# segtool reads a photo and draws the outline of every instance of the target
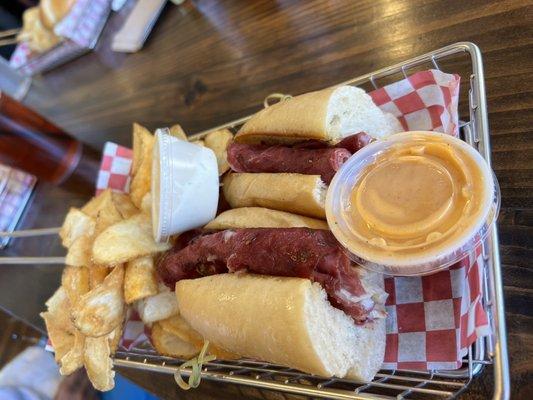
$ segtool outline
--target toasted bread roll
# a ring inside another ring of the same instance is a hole
[[[401,125],[395,117],[380,110],[373,102],[371,98],[364,90],[351,86],[341,86],[303,94],[287,100],[282,101],[260,111],[247,121],[240,129],[235,138],[236,142],[249,143],[292,143],[304,140],[312,139],[336,143],[346,136],[360,132],[365,132],[374,138],[378,138],[402,131]]]
[[[223,181],[223,192],[226,199],[232,208],[259,206],[318,218],[325,219],[324,201],[327,188],[318,175],[308,175],[289,173],[233,173],[227,175]]]
[[[295,214],[261,207],[242,207],[228,210],[220,214],[203,228],[216,230],[246,228],[281,228],[304,227],[315,229],[329,229],[325,221]]]
[[[204,338],[227,350],[245,357],[249,357],[284,365],[322,376],[344,377],[348,374],[352,379],[369,380],[376,374],[383,359],[385,341],[384,320],[375,321],[381,326],[370,324],[358,327],[344,312],[331,306],[321,286],[306,279],[240,274],[220,274],[192,280],[181,280],[176,285],[176,293],[182,315]]]

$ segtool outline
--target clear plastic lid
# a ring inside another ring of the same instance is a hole
[[[329,227],[353,260],[367,269],[391,275],[425,275],[446,268],[467,256],[488,234],[499,211],[500,199],[499,187],[493,172],[478,152],[468,144],[449,135],[433,132],[403,132],[370,144],[353,155],[339,170],[330,184],[326,199],[326,213]]]

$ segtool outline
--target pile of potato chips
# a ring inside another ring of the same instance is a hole
[[[189,358],[198,354],[203,345],[203,338],[180,317],[175,294],[158,281],[155,271],[156,259],[160,253],[170,248],[169,243],[156,243],[152,237],[151,204],[150,188],[154,137],[145,127],[133,124],[133,150],[132,175],[129,195],[105,190],[79,209],[70,208],[60,232],[62,243],[67,249],[66,262],[60,287],[46,303],[47,311],[42,313],[61,373],[67,376],[83,366],[95,388],[102,391],[114,388],[114,375],[112,357],[119,344],[128,307],[135,307],[145,324],[151,326],[151,342],[160,354],[182,358]],[[219,174],[223,174],[229,167],[226,158],[226,149],[233,136],[229,129],[210,133],[205,139],[193,143],[211,148],[217,157]],[[221,359],[237,357],[211,345],[209,352]],[[169,129],[172,135],[183,140],[188,139],[179,125],[175,125]]]

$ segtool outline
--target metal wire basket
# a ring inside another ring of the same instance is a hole
[[[500,261],[497,231],[494,229],[483,245],[484,275],[484,305],[493,329],[493,336],[480,338],[469,348],[461,368],[457,370],[413,371],[406,370],[380,371],[371,383],[359,383],[344,379],[318,377],[285,367],[251,360],[217,361],[204,364],[201,378],[218,382],[242,385],[317,398],[346,399],[392,398],[454,398],[466,389],[474,377],[482,373],[486,365],[494,365],[494,399],[508,399],[510,389]],[[468,95],[463,105],[468,108],[468,115],[464,116],[460,128],[462,138],[477,149],[489,163],[491,155],[482,59],[479,48],[472,43],[463,42],[451,45],[406,61],[344,82],[338,85],[372,86],[377,89],[381,81],[401,73],[405,77],[417,68],[431,67],[439,69],[449,59],[459,56],[470,56],[466,66],[470,68]],[[115,365],[168,374],[174,374],[183,360],[160,356],[151,349],[134,349],[127,351],[119,351],[115,356]],[[191,140],[200,139],[212,131],[224,128],[235,129],[245,122],[248,116],[191,136]],[[182,370],[184,376],[190,374],[190,370]]]
[[[483,272],[484,294],[483,301],[493,332],[491,336],[480,338],[470,347],[460,369],[423,371],[401,370],[381,370],[371,382],[363,383],[337,378],[323,378],[307,374],[297,370],[264,362],[250,360],[216,361],[204,364],[201,374],[203,379],[228,384],[237,384],[262,390],[277,391],[284,399],[291,395],[309,396],[315,398],[346,399],[362,399],[377,398],[384,399],[454,398],[466,390],[473,378],[482,373],[486,365],[493,365],[494,373],[493,399],[508,399],[510,394],[510,387],[501,271],[497,230],[493,229],[483,244]],[[378,89],[380,83],[400,74],[405,77],[417,69],[437,68],[443,69],[444,64],[451,63],[447,68],[453,68],[453,72],[465,68],[469,77],[467,95],[460,102],[460,108],[465,114],[460,125],[461,138],[477,149],[490,165],[491,155],[482,59],[479,48],[474,43],[460,42],[383,69],[340,83]],[[135,348],[130,350],[118,349],[113,362],[115,366],[168,374],[175,374],[184,360],[160,356],[152,348]],[[42,257],[0,257],[0,263],[62,263],[64,258]],[[200,139],[211,132],[223,128],[236,129],[251,116],[248,116],[193,135],[190,140]],[[57,233],[57,228],[5,233],[0,235],[17,237],[52,234]],[[181,369],[182,375],[189,376],[191,369]]]

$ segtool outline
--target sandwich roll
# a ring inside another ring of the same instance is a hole
[[[230,173],[223,179],[223,192],[226,199],[232,208],[259,206],[318,218],[325,219],[325,213],[324,204],[327,187],[322,181],[319,175],[307,175],[291,173]]]
[[[375,105],[369,95],[364,90],[351,86],[341,86],[312,92],[297,96],[268,107],[255,114],[244,124],[235,137],[235,141],[243,143],[267,143],[288,144],[311,139],[335,143],[347,136],[359,132],[365,132],[374,138],[378,138],[402,131],[399,121],[390,114],[386,114]]]
[[[386,317],[381,316],[367,322],[363,325],[356,325],[357,345],[358,354],[356,362],[350,368],[345,378],[364,382],[371,381],[377,372],[380,370],[384,360],[386,343]],[[385,291],[384,284],[384,278],[382,274],[362,269],[361,267],[357,267],[364,287],[368,291],[374,293],[373,298],[383,307],[388,296]]]
[[[303,216],[287,212],[260,207],[243,207],[228,210],[220,214],[213,220],[206,225],[203,229],[214,230],[246,228],[288,228],[305,227],[313,229],[329,229],[327,223],[322,220]]]
[[[192,280],[183,280],[176,283],[176,295],[183,318],[206,339],[228,351],[247,357],[254,358],[299,369],[306,372],[328,377],[332,376],[343,377],[349,375],[352,379],[369,380],[378,372],[375,366],[383,361],[385,338],[384,330],[370,328],[371,324],[356,326],[350,317],[340,310],[332,307],[326,298],[326,294],[319,284],[313,283],[307,279],[253,275],[243,273],[214,275]],[[383,319],[374,323],[384,324]]]

